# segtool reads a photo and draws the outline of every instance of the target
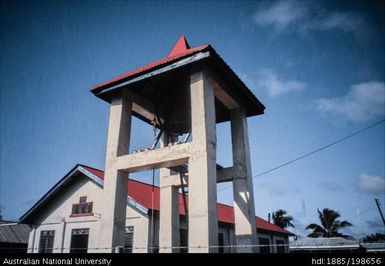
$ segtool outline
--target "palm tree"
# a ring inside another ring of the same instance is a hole
[[[345,237],[343,238],[349,237],[338,232],[338,230],[353,225],[347,221],[342,221],[338,220],[341,214],[331,209],[325,208],[322,212],[317,208],[321,225],[313,223],[307,226],[306,229],[310,229],[314,231],[307,236],[312,238],[320,237],[324,237],[328,238],[333,237]]]
[[[273,222],[274,224],[284,229],[284,228],[291,227],[296,227],[290,222],[294,220],[292,216],[289,215],[288,216],[286,211],[282,209],[280,209],[275,212],[273,212],[272,216]]]

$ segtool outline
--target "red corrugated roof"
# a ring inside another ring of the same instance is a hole
[[[154,186],[154,201],[152,201],[152,185],[140,182],[135,180],[129,179],[128,186],[128,196],[140,204],[148,209],[160,210],[160,191],[159,187]],[[217,209],[218,221],[226,223],[234,224],[234,211],[233,207],[223,204],[217,202]],[[256,215],[256,220],[257,228],[263,230],[273,231],[278,233],[292,235],[291,233],[257,216]],[[104,172],[87,166],[82,166],[87,170],[101,179],[104,180]],[[183,202],[183,198],[182,194],[179,194],[179,212],[181,215],[185,215],[185,212]],[[186,198],[188,204],[188,195]]]
[[[203,50],[210,45],[205,45],[193,48],[190,48],[184,36],[181,36],[172,50],[169,55],[165,58],[163,58],[145,66],[136,69],[99,85],[90,90],[95,94],[100,92],[110,85],[112,85],[117,82],[126,79],[132,78],[139,75],[154,69],[182,58],[199,52]]]

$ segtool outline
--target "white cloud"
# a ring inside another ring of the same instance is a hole
[[[385,87],[383,82],[372,81],[353,85],[345,96],[338,98],[324,98],[315,100],[318,109],[323,113],[336,114],[342,115],[351,121],[365,121],[377,116],[383,116],[385,113]]]
[[[258,9],[254,15],[254,19],[257,24],[261,26],[272,26],[277,29],[281,30],[285,28],[303,18],[307,15],[308,11],[308,7],[302,3],[297,1],[280,1],[270,5],[266,5],[262,6]]]
[[[259,74],[257,85],[267,90],[270,96],[273,97],[286,93],[294,91],[299,91],[305,89],[305,84],[301,82],[294,80],[284,80],[280,79],[276,73],[271,69],[263,69]]]
[[[321,17],[313,20],[309,20],[302,24],[299,29],[302,32],[306,32],[311,30],[320,31],[327,31],[331,30],[340,31],[347,33],[351,33],[355,35],[357,39],[361,40],[369,33],[369,28],[366,23],[364,19],[358,15],[353,13],[331,13]]]
[[[355,14],[339,13],[332,13],[318,21],[319,23],[314,25],[313,27],[317,29],[317,28],[321,30],[332,30],[330,29],[341,30],[347,32],[353,32],[357,31],[360,27],[364,26],[364,22],[362,18]]]
[[[294,1],[280,0],[282,1],[275,2],[261,3],[259,7],[254,14],[253,18],[256,24],[262,27],[272,27],[279,32],[287,28],[291,28],[305,34],[310,31],[327,31],[331,30],[340,31],[356,34],[358,37],[362,37],[368,29],[366,22],[361,16],[355,13],[333,12],[329,11],[322,7],[317,3],[309,1]]]
[[[362,191],[368,193],[384,193],[385,191],[385,177],[366,175],[368,174],[362,174],[358,179],[357,184],[358,188]]]

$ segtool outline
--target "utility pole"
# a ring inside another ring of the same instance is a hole
[[[375,198],[375,201],[380,214],[383,222],[384,224],[385,227],[385,220],[380,207],[381,203],[380,205],[379,199]]]

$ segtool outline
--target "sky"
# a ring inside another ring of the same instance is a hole
[[[161,58],[166,57],[179,37],[184,33],[191,47],[210,44],[266,107],[264,115],[248,118],[252,171],[254,176],[315,150],[384,119],[385,113],[384,2],[377,1],[130,1],[1,1],[0,14],[0,208],[3,219],[17,220],[78,162],[104,170],[109,105],[91,94],[89,90],[96,85]],[[317,209],[330,208],[339,212],[342,220],[349,220],[354,225],[342,231],[357,238],[373,233],[385,231],[374,198],[379,198],[385,213],[384,149],[385,122],[381,122],[357,135],[312,155],[253,179],[256,214],[265,219],[280,207],[294,217],[295,228],[289,228],[292,232],[304,236],[311,232],[304,229],[310,223],[319,223]],[[224,166],[232,166],[230,124],[217,124],[217,161]],[[131,149],[150,147],[152,138],[151,128],[134,118]],[[220,202],[232,205],[232,190],[229,184],[219,184],[217,197]],[[152,182],[148,172],[130,177],[146,182]]]

